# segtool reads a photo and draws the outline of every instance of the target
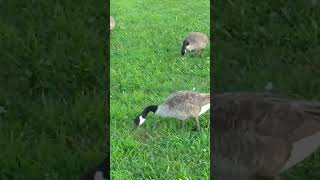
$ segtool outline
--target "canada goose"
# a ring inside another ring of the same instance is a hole
[[[108,175],[107,170],[109,167],[108,159],[106,157],[98,166],[93,169],[92,169],[89,171],[83,176],[82,176],[80,180],[106,180],[108,179]]]
[[[197,50],[196,51],[203,49],[204,48],[205,48],[209,41],[209,38],[204,34],[200,32],[190,32],[187,37],[184,39],[181,50],[181,55],[183,56],[189,51]]]
[[[112,30],[115,26],[115,20],[113,16],[110,16],[110,30]]]
[[[303,160],[315,151],[320,145],[320,102],[311,102],[291,100],[274,96],[268,93],[226,93],[224,94],[216,94],[213,100],[215,104],[212,109],[214,126],[214,146],[216,154],[214,154],[216,174],[216,178],[228,180],[237,177],[236,179],[246,179],[253,175],[257,175],[279,179],[282,172],[290,168]]]
[[[144,123],[146,119],[149,112],[152,112],[159,116],[164,117],[172,117],[177,119],[184,120],[193,116],[196,120],[196,129],[200,131],[200,125],[197,117],[204,113],[210,109],[210,94],[206,93],[202,93],[189,91],[178,91],[178,92],[171,94],[162,105],[150,105],[144,108],[143,112],[141,113],[135,118],[134,123],[136,127]]]

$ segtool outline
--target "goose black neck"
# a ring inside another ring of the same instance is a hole
[[[157,111],[158,107],[158,105],[150,105],[146,107],[145,108],[143,112],[144,117],[146,117],[147,116],[149,112],[151,112],[155,113]]]
[[[187,40],[184,40],[183,43],[181,50],[181,55],[184,56],[185,52],[186,46],[190,44],[189,43]]]

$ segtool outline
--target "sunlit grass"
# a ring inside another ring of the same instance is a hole
[[[160,118],[151,114],[146,122],[136,131],[132,132],[133,120],[137,114],[141,112],[146,105],[162,103],[169,94],[181,90],[192,90],[204,92],[209,92],[210,82],[209,74],[210,68],[209,47],[199,56],[193,57],[189,56],[182,61],[180,57],[180,50],[183,38],[190,32],[199,31],[209,35],[209,1],[205,0],[197,1],[125,1],[111,1],[111,15],[115,17],[116,25],[111,34],[111,115],[111,179],[179,179],[209,179],[209,169],[210,165],[209,150],[209,112],[201,117],[200,122],[204,132],[196,132],[190,131],[196,120],[190,119],[184,128],[178,120],[167,118]],[[188,15],[191,10],[193,15]]]

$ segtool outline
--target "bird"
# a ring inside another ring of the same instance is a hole
[[[209,38],[204,33],[198,32],[192,32],[187,35],[187,36],[183,41],[181,51],[181,56],[183,57],[187,52],[194,51],[198,51],[206,47],[206,46],[209,42]]]
[[[256,175],[261,176],[275,180],[279,180],[283,172],[299,163],[316,151],[320,145],[320,102],[311,102],[303,100],[294,100],[267,93],[233,92],[228,93],[216,94],[213,97],[212,117],[214,137],[213,138],[215,178],[229,180],[234,179],[245,180]]]
[[[113,16],[110,16],[110,30],[112,30],[115,26],[115,20]]]
[[[185,120],[191,117],[196,118],[196,130],[200,130],[200,126],[199,124],[198,117],[210,109],[210,93],[203,93],[191,91],[178,91],[168,96],[164,103],[159,105],[152,105],[146,106],[142,112],[134,119],[134,123],[135,127],[137,127],[145,122],[146,119],[149,112],[152,112],[161,117],[168,117],[175,118],[181,120]]]
[[[87,172],[86,173],[86,174],[81,177],[80,180],[108,180],[109,178],[109,173],[107,171],[110,167],[108,161],[109,163],[109,160],[107,156],[99,165]],[[109,156],[109,154],[106,155]]]

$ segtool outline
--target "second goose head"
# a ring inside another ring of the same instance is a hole
[[[186,38],[183,42],[181,50],[181,56],[184,56],[187,51],[186,47],[190,44],[189,43],[187,39]]]

